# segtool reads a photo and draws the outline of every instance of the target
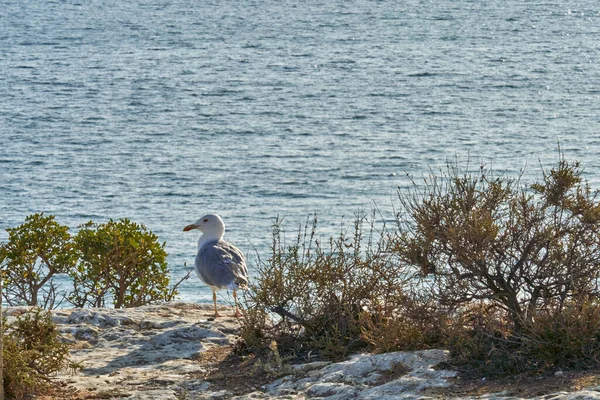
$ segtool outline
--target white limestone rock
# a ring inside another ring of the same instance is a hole
[[[321,398],[330,400],[352,398],[360,399],[399,398],[415,398],[421,390],[433,387],[444,387],[449,385],[448,379],[457,375],[454,371],[434,370],[433,367],[448,358],[448,352],[440,350],[426,350],[413,352],[398,352],[374,355],[364,354],[355,355],[346,361],[328,365],[320,369],[310,371],[308,376],[297,379],[291,376],[282,378],[267,386],[267,392],[275,396],[290,393],[302,394],[307,398]],[[391,377],[391,381],[387,382],[387,376]]]
[[[74,361],[81,363],[83,369],[73,374],[66,371],[56,378],[81,391],[101,394],[101,398],[160,399],[180,399],[183,392],[190,400],[211,393],[210,384],[196,379],[204,370],[195,359],[201,353],[212,347],[230,344],[235,341],[240,322],[236,319],[227,317],[212,321],[208,320],[212,313],[212,306],[180,303],[163,304],[118,310],[101,308],[87,309],[55,310],[53,317],[65,339],[73,348],[71,355]],[[217,393],[215,399],[223,395]]]
[[[199,378],[205,373],[204,366],[196,361],[199,354],[213,347],[231,344],[237,339],[239,320],[227,317],[209,321],[213,305],[170,303],[122,310],[104,309],[53,310],[53,318],[66,341],[72,346],[72,360],[82,363],[83,369],[75,373],[66,371],[55,378],[75,388],[99,398],[110,399],[167,400],[176,399],[199,400],[209,399],[274,400],[324,399],[333,400],[357,399],[361,400],[450,399],[445,395],[434,395],[450,385],[457,372],[435,368],[439,363],[448,359],[448,351],[434,350],[380,354],[357,354],[342,362],[314,362],[290,367],[291,374],[266,385],[262,390],[236,396],[228,389],[220,390]],[[600,400],[600,385],[575,392],[559,392],[544,396],[542,400]],[[483,400],[525,400],[503,392],[471,397],[454,397],[455,400],[477,398]],[[27,311],[29,307],[6,308],[10,320]],[[223,310],[228,316],[232,310]]]

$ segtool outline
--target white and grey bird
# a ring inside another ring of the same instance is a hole
[[[198,242],[198,252],[195,259],[195,270],[201,280],[211,287],[213,294],[213,299],[215,311],[215,317],[220,317],[217,310],[216,291],[220,289],[232,289],[235,306],[235,317],[241,316],[238,307],[236,289],[246,289],[248,282],[248,273],[243,253],[235,246],[222,239],[226,228],[220,216],[216,214],[206,214],[195,223],[186,226],[183,230],[188,231],[198,228],[202,233]]]

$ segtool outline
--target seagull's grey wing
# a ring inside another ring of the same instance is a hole
[[[246,264],[244,256],[242,252],[235,246],[225,241],[221,240],[216,244],[226,252],[232,257],[233,261],[231,265],[232,270],[235,276],[237,285],[243,288],[248,284],[248,273]]]
[[[195,260],[196,271],[204,282],[211,286],[219,288],[231,288],[240,287],[244,288],[248,284],[247,273],[247,269],[243,255],[238,248],[220,239],[219,241],[207,244],[200,249]]]

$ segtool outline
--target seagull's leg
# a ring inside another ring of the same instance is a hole
[[[213,289],[213,298],[215,314],[215,318],[222,316],[218,313],[217,308],[217,300],[216,291],[217,290]]]
[[[233,295],[235,306],[235,313],[233,316],[238,318],[242,316],[238,308],[237,296],[235,288],[233,291]]]

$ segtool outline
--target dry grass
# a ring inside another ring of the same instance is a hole
[[[407,286],[412,277],[386,248],[387,242],[384,232],[377,232],[373,226],[373,218],[357,217],[354,226],[327,241],[319,241],[317,233],[316,215],[314,220],[306,222],[290,245],[286,245],[280,221],[276,221],[273,227],[273,241],[270,258],[257,266],[258,276],[252,285],[246,301],[245,319],[242,329],[242,338],[250,352],[270,354],[268,348],[275,342],[281,357],[285,359],[322,358],[337,360],[368,347],[374,336],[363,336],[364,331],[379,321],[393,316],[394,311],[403,307],[404,297],[401,292]]]
[[[257,359],[254,355],[246,356],[240,356],[235,350],[233,345],[227,346],[215,346],[200,355],[197,361],[201,366],[205,367],[205,373],[196,377],[206,381],[212,384],[211,391],[227,390],[235,395],[239,395],[255,391],[274,380],[274,378],[257,367]]]
[[[427,389],[426,394],[444,398],[461,397],[474,397],[492,393],[504,392],[508,395],[523,398],[537,398],[554,393],[576,391],[600,385],[600,369],[584,371],[568,371],[557,374],[533,375],[522,375],[493,379],[486,379],[482,378],[470,379],[456,378],[451,386],[446,388]]]

